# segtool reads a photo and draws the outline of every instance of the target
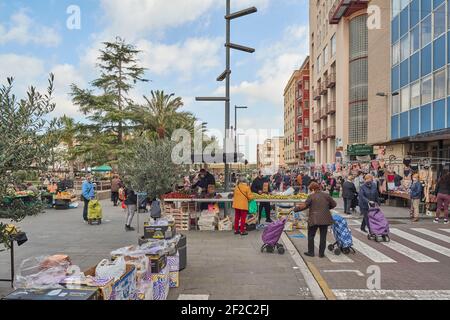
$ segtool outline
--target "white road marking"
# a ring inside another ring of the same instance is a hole
[[[442,231],[450,233],[450,229],[439,229]]]
[[[450,237],[448,236],[443,235],[427,229],[421,228],[413,228],[411,229],[418,232],[429,236],[445,242],[450,243]]]
[[[326,245],[327,247],[325,253],[325,255],[331,262],[336,263],[353,263],[354,261],[342,253],[340,254],[342,255],[336,255],[328,250],[328,245],[333,244],[327,241]],[[319,245],[318,241],[314,241],[315,243],[315,247],[318,251]],[[304,234],[306,238],[307,237],[306,232],[301,231],[303,235]]]
[[[356,273],[358,276],[363,277],[364,277],[364,275],[361,271],[357,270],[323,270],[324,273]]]
[[[408,257],[417,262],[424,263],[429,263],[440,262],[419,252],[405,246],[395,241],[391,240],[390,242],[382,242],[383,245]],[[365,234],[364,232],[360,230],[355,230],[363,234]]]
[[[394,228],[393,227],[390,231],[390,232],[400,237],[431,250],[444,255],[448,257],[450,257],[450,249],[447,248],[421,238],[398,229]]]
[[[373,248],[361,241],[356,238],[353,238],[353,244],[354,249],[358,251],[376,263],[395,263],[396,261],[387,256]]]
[[[324,294],[316,280],[307,266],[303,259],[299,254],[297,250],[285,232],[283,232],[281,238],[287,250],[290,254],[296,265],[299,267],[302,274],[308,287],[309,287],[311,294],[315,300],[327,300]]]
[[[358,289],[339,289],[333,291],[338,300],[450,300],[450,290],[380,290]]]
[[[191,301],[202,300],[209,300],[209,295],[189,294],[180,294],[177,300],[187,300]]]

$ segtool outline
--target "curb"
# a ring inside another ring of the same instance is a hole
[[[322,289],[319,283],[302,257],[289,238],[283,231],[281,238],[287,250],[290,254],[295,263],[299,268],[305,280],[307,285],[310,290],[312,295],[315,300],[326,300],[327,298]]]

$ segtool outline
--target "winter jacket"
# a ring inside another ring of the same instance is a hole
[[[358,197],[358,204],[361,210],[368,210],[369,208],[369,202],[371,201],[375,202],[379,204],[379,194],[376,183],[371,183],[369,186],[366,184],[361,185],[360,190]]]
[[[131,189],[127,189],[126,192],[126,196],[125,205],[137,205],[137,197],[136,193],[132,190]]]
[[[115,179],[112,179],[111,184],[111,192],[118,192],[122,185],[121,180],[117,178],[113,178]]]
[[[357,191],[354,183],[350,181],[345,181],[342,186],[342,191],[343,189],[342,196],[345,199],[353,199],[357,193]]]
[[[304,210],[309,209],[308,220],[308,227],[315,226],[332,225],[334,222],[330,210],[336,207],[336,203],[332,197],[328,193],[322,192],[317,192],[310,195],[307,199],[303,207],[301,206],[300,212]]]
[[[248,202],[253,199],[254,199],[253,193],[251,191],[250,187],[245,183],[240,183],[235,187],[234,194],[233,203],[233,207],[234,209],[238,209],[246,211],[248,211],[249,207],[248,206]]]
[[[262,178],[256,177],[253,182],[251,186],[251,191],[254,193],[258,193],[263,191],[264,183],[269,183],[269,193],[271,192],[270,188],[270,184],[268,180],[264,178]]]
[[[437,182],[436,190],[436,194],[441,193],[441,194],[450,195],[450,185],[447,185],[444,180],[445,179],[440,179],[438,183]]]
[[[414,181],[410,189],[410,195],[411,199],[421,199],[422,195],[422,184],[418,181],[415,182]]]
[[[214,176],[210,173],[208,171],[205,176],[206,177],[201,178],[193,187],[199,187],[203,189],[203,190],[207,190],[208,186],[211,185],[215,185],[216,184]]]
[[[87,200],[91,200],[95,198],[95,189],[93,183],[86,180],[82,183],[82,193],[83,197]]]
[[[311,177],[309,175],[305,175],[304,177],[303,175],[302,184],[302,185],[308,188],[310,183],[311,183]]]

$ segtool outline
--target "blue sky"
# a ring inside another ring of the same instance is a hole
[[[196,103],[193,97],[221,95],[224,85],[214,80],[224,69],[225,0],[54,0],[0,0],[0,78],[3,84],[7,76],[14,76],[16,80],[16,92],[22,95],[29,85],[45,88],[47,75],[52,71],[56,75],[55,115],[67,114],[83,122],[83,118],[72,104],[68,95],[70,83],[75,83],[85,88],[97,76],[95,64],[102,41],[111,41],[117,36],[123,37],[144,52],[140,57],[142,64],[149,69],[145,76],[153,82],[138,86],[130,95],[139,101],[152,90],[160,89],[184,97],[185,109],[192,112],[203,121],[208,122],[208,128],[222,130],[224,126],[224,103]],[[255,5],[259,8],[259,13],[232,21],[232,42],[254,47],[258,51],[251,55],[239,52],[232,52],[232,105],[246,105],[250,108],[239,113],[239,127],[243,129],[277,130],[283,133],[283,89],[293,70],[301,65],[308,52],[308,0],[232,0],[232,11]],[[70,5],[79,6],[81,15],[81,29],[68,30],[66,22],[70,15],[65,12]],[[256,142],[247,141],[246,154],[251,161],[256,161]]]

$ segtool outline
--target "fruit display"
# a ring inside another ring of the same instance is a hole
[[[191,199],[195,196],[192,195],[178,192],[173,192],[166,194],[162,196],[162,199]]]
[[[261,194],[253,193],[255,199],[258,200],[306,200],[308,197],[308,195],[306,194],[301,193],[301,194],[286,196],[286,195],[266,194]]]
[[[30,190],[26,191],[16,191],[15,193],[15,197],[34,197],[35,195],[36,194],[32,191],[28,191]]]
[[[73,197],[74,199],[74,195],[69,192],[60,192],[56,195],[55,199],[60,200],[72,200]]]

